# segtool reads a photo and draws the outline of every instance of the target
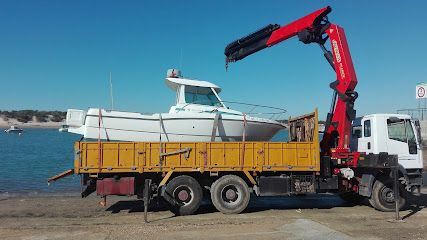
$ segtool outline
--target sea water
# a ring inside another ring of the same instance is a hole
[[[27,129],[21,134],[0,132],[0,193],[39,194],[66,192],[76,192],[80,191],[80,178],[76,175],[75,179],[70,176],[55,182],[48,186],[47,179],[52,176],[74,168],[73,142],[80,140],[81,136],[76,134],[59,132],[58,129]]]
[[[69,176],[54,182],[48,186],[47,179],[55,175],[74,168],[74,142],[80,140],[81,135],[63,132],[60,132],[56,129],[27,129],[21,135],[14,133],[6,133],[0,132],[0,194],[62,194],[66,193],[73,194],[80,192],[80,179],[79,175]],[[280,130],[270,141],[288,141],[288,130]]]

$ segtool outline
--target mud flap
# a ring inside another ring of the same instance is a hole
[[[363,196],[370,197],[372,193],[372,189],[375,178],[376,177],[370,174],[363,174],[359,185],[359,195]]]

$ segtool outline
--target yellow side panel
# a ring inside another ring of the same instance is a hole
[[[179,166],[181,161],[180,156],[182,154],[176,154],[172,155],[163,157],[163,166],[173,167],[174,166]],[[162,153],[172,152],[175,151],[180,150],[180,143],[168,143],[163,145]]]
[[[147,164],[146,166],[150,168],[157,167],[158,167],[160,163],[159,158],[160,150],[159,146],[161,145],[158,143],[145,143],[145,152],[147,161],[146,164]]]
[[[240,153],[241,155],[240,143],[236,142],[233,142],[229,144],[224,144],[224,157],[223,163],[224,161],[224,167],[239,167],[240,165]]]
[[[223,143],[207,143],[209,151],[208,156],[208,163],[207,165],[212,168],[225,166],[226,152],[229,151],[231,150],[228,150],[226,151],[225,146]]]
[[[82,151],[82,163],[83,167],[94,168],[98,168],[98,143],[92,143],[86,142],[81,144],[82,148],[80,151]]]
[[[173,155],[167,155],[163,157],[163,166],[166,167],[188,167],[192,168],[196,167],[196,158],[198,155],[197,144],[195,143],[164,143],[163,154],[165,154],[178,151],[186,148],[190,148],[191,149],[189,153],[188,158],[185,158],[185,154],[181,153],[171,154]]]
[[[254,169],[258,166],[257,156],[258,148],[257,143],[253,142],[245,142],[245,149],[243,152],[242,149],[243,143],[239,142],[219,142],[217,143],[207,143],[207,149],[208,166],[212,169],[217,167],[233,169],[241,167],[249,167]],[[241,157],[244,151],[244,158]]]
[[[284,148],[285,161],[284,165],[287,165],[294,166],[298,164],[297,156],[298,154],[297,147],[297,143],[288,143],[284,144]]]
[[[284,171],[289,170],[306,170],[310,171],[315,170],[320,170],[319,157],[314,153],[319,150],[314,143],[310,142],[264,142],[265,157],[264,164],[265,170],[279,170]]]
[[[297,146],[297,159],[296,157],[297,163],[294,165],[303,166],[312,166],[314,161],[310,153],[310,143],[298,143]]]
[[[102,145],[102,160],[103,158],[102,165],[104,167],[122,167],[127,168],[132,167],[137,165],[136,157],[136,153],[135,144],[130,142],[114,142],[108,143],[104,142]]]
[[[265,147],[266,160],[265,165],[270,166],[282,166],[283,164],[283,156],[282,143],[280,142],[276,143],[267,143],[264,145]]]

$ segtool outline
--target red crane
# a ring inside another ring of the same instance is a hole
[[[355,166],[360,153],[351,153],[349,147],[351,127],[351,122],[355,119],[356,113],[354,109],[354,102],[358,95],[354,90],[357,84],[357,80],[348,45],[343,28],[328,21],[327,15],[333,10],[329,6],[312,13],[283,27],[276,24],[271,24],[245,37],[228,44],[224,52],[226,56],[226,67],[231,62],[235,62],[244,58],[249,55],[268,47],[270,47],[294,36],[298,36],[299,40],[306,44],[313,43],[317,43],[323,51],[325,57],[335,71],[337,80],[331,83],[330,86],[334,91],[330,112],[328,113],[325,126],[325,131],[321,145],[322,155],[334,158],[347,158],[352,159],[346,164]],[[324,45],[329,38],[333,53],[327,50]]]

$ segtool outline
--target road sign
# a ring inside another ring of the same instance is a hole
[[[427,91],[427,83],[419,83],[418,85],[417,83],[416,90],[416,99],[425,98],[427,98],[426,89]]]

